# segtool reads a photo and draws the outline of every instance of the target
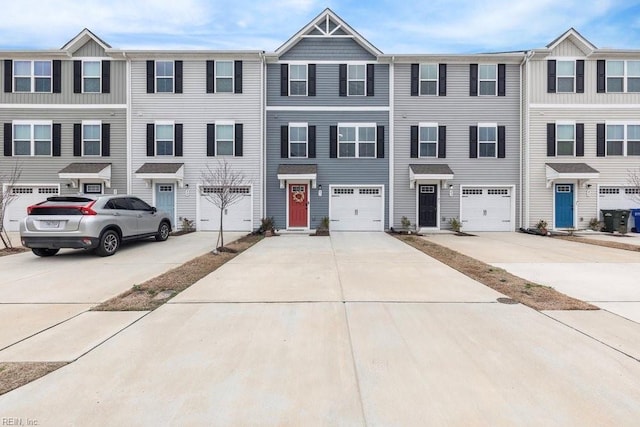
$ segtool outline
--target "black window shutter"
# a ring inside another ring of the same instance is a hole
[[[215,152],[215,124],[207,124],[207,134],[206,138],[207,142],[207,148],[206,148],[208,157],[214,157],[216,153]]]
[[[498,143],[497,152],[498,150],[497,157],[500,158],[505,158],[506,156],[506,130],[505,126],[498,126],[497,131],[498,129]]]
[[[175,84],[174,91],[176,93],[183,93],[183,61],[174,61]]]
[[[470,126],[469,131],[469,157],[472,158],[476,158],[478,157],[477,153],[478,149],[477,138],[477,126]]]
[[[330,126],[330,158],[337,158],[337,149],[338,141],[337,126]]]
[[[102,148],[101,153],[103,157],[109,157],[110,155],[110,124],[106,123],[104,123],[103,122],[101,131],[102,135]]]
[[[579,157],[583,157],[584,155],[584,124],[582,123],[576,123],[576,156]]]
[[[438,91],[438,95],[441,96],[446,96],[447,90],[447,64],[439,64],[439,74]]]
[[[52,81],[52,93],[61,93],[61,60],[52,60],[52,72],[53,76]]]
[[[556,93],[556,60],[547,60],[547,93]]]
[[[147,124],[147,156],[152,158],[155,154],[155,138],[154,134],[155,132],[155,128],[154,124],[151,123]]]
[[[148,60],[146,64],[147,72],[147,80],[146,84],[147,88],[147,93],[154,93],[155,89],[155,62],[152,60]]]
[[[52,155],[56,157],[60,157],[61,155],[61,124],[57,123],[53,123],[52,148]]]
[[[281,129],[281,158],[287,158],[289,157],[288,146],[288,126],[282,124]]]
[[[235,149],[234,156],[238,157],[242,157],[243,155],[243,124],[235,124]]]
[[[381,125],[377,126],[377,158],[384,158],[385,156],[385,148],[384,150],[385,142],[385,127]]]
[[[234,92],[240,95],[243,91],[243,62],[239,60],[234,61]]]
[[[419,94],[419,64],[411,64],[411,96],[418,96]]]
[[[439,126],[438,129],[438,158],[446,158],[446,126]]]
[[[13,65],[13,61],[11,60],[5,60],[4,63],[4,92],[6,93],[10,93],[12,92],[13,82],[12,69]]]
[[[288,96],[288,85],[289,81],[288,72],[288,64],[281,64],[280,71],[280,92],[281,96]]]
[[[597,60],[597,93],[606,93],[606,60]]]
[[[597,123],[597,139],[596,137],[597,144],[597,157],[604,157],[606,154],[606,149],[605,134],[606,128],[604,123]],[[6,133],[6,126],[5,131]],[[6,144],[5,147],[6,150]],[[6,137],[5,140],[6,142]]]
[[[102,61],[102,93],[110,93],[110,68],[111,61],[107,60],[103,60],[105,61]]]
[[[411,126],[410,129],[410,157],[413,158],[418,158],[418,147],[419,143],[418,141],[419,127],[417,126]]]
[[[339,64],[339,96],[347,96],[347,64]]]
[[[82,93],[82,61],[74,60],[73,63],[73,93]]]
[[[366,96],[374,96],[374,89],[375,85],[374,80],[375,67],[374,64],[367,64],[366,71]]]
[[[78,123],[73,124],[73,156],[78,157],[82,155],[82,125]]]
[[[504,64],[498,64],[498,96],[505,96],[506,94],[506,65]]]
[[[316,65],[314,64],[308,64],[308,96],[316,96]]]
[[[316,158],[316,126],[308,126],[308,157],[311,158]]]
[[[477,96],[478,94],[478,64],[470,64],[470,96]]]
[[[175,152],[175,156],[180,157],[184,156],[183,155],[183,125],[181,124],[174,124],[174,136]]]
[[[556,139],[555,134],[556,130],[555,123],[547,123],[547,156],[552,157],[556,155]]]
[[[4,123],[4,156],[8,157],[12,156],[13,141],[12,140],[12,123]]]
[[[576,60],[576,93],[584,93],[584,60]]]
[[[214,66],[215,62],[212,60],[207,60],[206,63],[206,93],[214,93]]]

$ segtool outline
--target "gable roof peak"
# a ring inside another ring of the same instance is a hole
[[[76,51],[90,40],[92,40],[99,44],[104,50],[111,49],[111,46],[100,38],[87,28],[86,27],[81,31],[73,38],[63,46],[62,46],[61,50],[65,50],[73,54]]]
[[[583,36],[574,28],[570,26],[570,28],[546,46],[550,50],[552,50],[565,40],[570,39],[575,43],[579,44],[583,51],[592,52],[598,48],[594,45],[587,39]]]

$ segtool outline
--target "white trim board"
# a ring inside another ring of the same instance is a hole
[[[338,112],[342,111],[347,112],[389,112],[392,107],[386,106],[375,106],[371,107],[353,106],[267,106],[265,111],[297,111],[320,112]]]
[[[537,103],[533,104],[529,104],[530,109],[546,109],[544,108],[553,109],[640,109],[640,104],[542,104]]]
[[[53,109],[57,110],[64,109],[127,109],[127,104],[0,104],[0,109]]]

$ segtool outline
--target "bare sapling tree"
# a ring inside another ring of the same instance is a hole
[[[9,171],[0,171],[0,189],[1,193],[0,198],[0,239],[5,249],[9,249],[13,247],[11,240],[7,231],[4,226],[6,216],[8,208],[11,203],[18,195],[13,192],[12,189],[19,180],[22,172],[21,168],[17,160]]]
[[[629,196],[634,202],[640,204],[640,167],[634,170],[628,170],[628,182],[635,190]]]
[[[215,206],[219,209],[220,217],[218,237],[216,243],[216,247],[213,252],[215,253],[219,250],[224,250],[224,214],[227,209],[237,203],[245,196],[246,188],[252,182],[240,171],[236,170],[225,160],[223,161],[218,161],[216,166],[212,167],[207,165],[205,170],[201,171],[201,180],[206,189],[203,195]]]

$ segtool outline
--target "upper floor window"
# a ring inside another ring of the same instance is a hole
[[[576,65],[575,61],[562,61],[558,60],[556,64],[557,92],[560,93],[570,93],[575,92],[575,65]]]
[[[155,148],[156,146],[155,154],[159,156],[174,156],[174,124],[165,124],[157,123],[155,126]]]
[[[216,155],[223,156],[234,156],[234,124],[222,124],[216,123],[215,131],[216,133]]]
[[[497,124],[478,124],[478,157],[495,158],[497,151]]]
[[[640,61],[606,61],[606,88],[607,92],[640,92]]]
[[[290,87],[289,91],[290,95],[295,96],[307,96],[307,78],[308,80],[307,65],[305,64],[289,64],[289,83]]]
[[[376,128],[375,124],[340,124],[338,127],[338,157],[343,158],[376,158]]]
[[[42,92],[47,93],[52,91],[52,68],[51,61],[13,61],[14,89],[15,92]]]
[[[82,61],[82,81],[83,87],[82,89],[83,93],[101,93],[101,61]]]
[[[156,92],[174,92],[174,61],[155,61]]]
[[[438,77],[438,64],[420,64],[420,95],[437,95]]]
[[[13,154],[17,156],[52,156],[52,122],[14,122],[13,127]]]
[[[561,156],[575,156],[575,124],[556,124],[556,155]]]
[[[101,122],[82,122],[82,152],[83,156],[101,156],[102,152],[101,147],[101,131],[102,127]]]
[[[497,92],[497,65],[493,64],[480,64],[478,68],[479,72],[479,95],[490,95],[495,96]]]
[[[307,123],[289,123],[289,158],[304,158],[308,157],[308,142],[307,138],[308,134]]]
[[[347,78],[348,94],[350,96],[365,96],[366,78],[366,66],[363,64],[351,64],[347,66],[348,70]]]
[[[234,65],[233,61],[215,61],[215,92],[226,92],[230,93],[233,92],[233,83]]]
[[[438,149],[437,150],[438,138],[438,128],[437,124],[420,124],[419,131],[419,157],[437,157]]]
[[[640,155],[640,125],[608,124],[606,128],[606,156],[633,156]]]

